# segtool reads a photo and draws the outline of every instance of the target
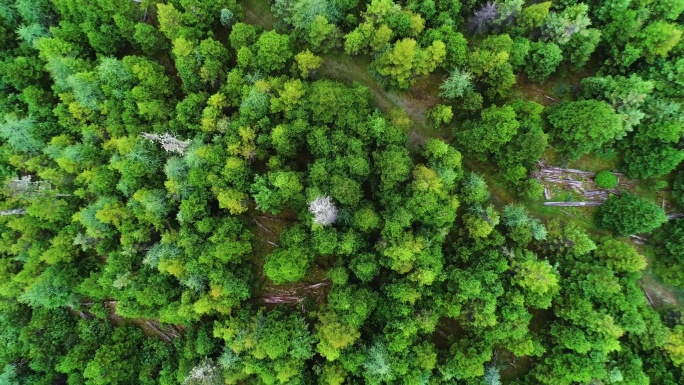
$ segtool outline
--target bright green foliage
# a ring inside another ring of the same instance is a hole
[[[254,45],[256,53],[255,58],[256,68],[264,72],[269,73],[283,69],[287,61],[293,56],[291,49],[289,36],[279,34],[274,31],[269,31],[261,34]]]
[[[622,137],[625,132],[623,124],[618,114],[606,103],[593,100],[584,100],[573,102],[568,102],[549,108],[548,120],[552,127],[551,136],[558,144],[558,148],[570,159],[576,159],[583,155],[597,150],[611,141]]]
[[[668,220],[663,210],[657,205],[651,202],[646,201],[630,193],[622,193],[619,195],[613,195],[597,210],[595,218],[597,225],[616,231],[619,235],[628,235],[642,233],[648,233],[657,228]]]
[[[293,172],[274,172],[269,174],[265,177],[259,176],[251,188],[255,201],[261,210],[269,212],[276,213],[280,211],[288,201],[295,201],[302,198],[301,193],[303,190],[299,175]]]
[[[652,62],[658,56],[663,57],[667,57],[668,53],[675,47],[682,37],[682,32],[675,24],[659,21],[650,24],[643,29],[639,35],[640,43],[638,46],[643,51],[647,61]]]
[[[636,272],[642,270],[646,267],[646,259],[641,255],[630,245],[611,238],[605,238],[599,243],[594,255],[602,260],[608,267],[617,272]]]
[[[594,179],[594,181],[598,187],[605,189],[612,189],[617,186],[618,178],[616,175],[609,171],[602,171],[597,173]]]
[[[684,329],[682,326],[678,326],[675,330],[670,336],[667,343],[664,347],[670,357],[672,361],[675,365],[680,366],[684,365]]]
[[[333,23],[332,25],[324,15],[317,15],[314,19],[309,28],[307,39],[313,49],[317,52],[325,52],[337,45],[337,40],[339,36],[339,32]]]
[[[486,38],[481,42],[469,53],[467,63],[468,68],[473,75],[486,83],[489,87],[486,94],[491,97],[502,96],[506,96],[510,89],[516,82],[515,76],[513,72],[513,66],[510,61],[513,42],[508,34],[490,36]]]
[[[429,113],[430,119],[431,117],[432,122],[435,127],[440,127],[441,125],[450,123],[453,117],[453,114],[451,106],[447,106],[439,104],[432,109]]]
[[[573,224],[562,224],[559,220],[555,220],[548,223],[547,227],[548,233],[546,242],[550,251],[573,255],[582,255],[596,249],[596,245],[587,234],[583,232],[580,228]]]
[[[301,228],[293,227],[283,233],[279,247],[273,252],[267,256],[264,268],[264,274],[276,284],[297,281],[304,277],[307,269],[314,255],[312,250],[308,249],[308,244],[304,241],[306,236],[303,232]]]
[[[317,330],[318,343],[316,348],[317,352],[330,361],[334,361],[338,359],[340,355],[340,350],[346,348],[355,342],[360,336],[359,330],[343,322],[337,314],[333,312],[319,314],[319,326]]]
[[[167,4],[157,3],[157,11],[160,31],[164,33],[171,41],[181,36],[181,27],[183,15],[179,10],[175,8],[173,4]]]
[[[309,50],[305,50],[294,56],[301,74],[301,78],[307,78],[319,68],[323,62],[322,58],[313,54]]]
[[[635,74],[628,77],[596,77],[583,79],[582,83],[585,96],[607,101],[621,115],[626,130],[631,131],[634,126],[638,125],[644,116],[643,110],[643,105],[649,95],[653,92],[654,84],[652,81],[645,80]]]
[[[551,0],[546,2],[539,3],[537,4],[533,4],[523,8],[518,18],[517,23],[522,29],[526,31],[530,31],[542,25],[548,14],[551,6]]]
[[[445,60],[446,50],[444,43],[440,41],[433,42],[429,47],[423,48],[418,47],[416,41],[412,39],[403,39],[394,44],[392,48],[382,53],[375,62],[374,65],[379,74],[388,78],[393,83],[397,85],[401,88],[408,88],[416,76],[422,75],[426,75],[434,71]]]
[[[559,279],[558,272],[546,261],[539,261],[535,259],[533,254],[523,261],[514,265],[516,276],[514,279],[514,283],[522,287],[525,291],[525,297],[529,305],[539,308],[547,308],[551,306],[552,299],[559,290]]]
[[[240,22],[237,22],[232,28],[229,38],[231,47],[236,51],[244,47],[248,48],[253,45],[256,40],[257,34],[256,29],[253,25]]]
[[[145,23],[135,23],[135,31],[133,38],[140,46],[144,51],[149,52],[153,52],[160,49],[166,46],[162,36],[157,29],[150,25]]]
[[[442,41],[446,46],[446,57],[444,65],[444,68],[453,70],[461,67],[465,65],[467,56],[467,48],[468,42],[464,36],[459,32],[456,32],[452,26],[446,24],[436,29],[427,29],[423,35],[423,44],[427,44],[436,41]]]

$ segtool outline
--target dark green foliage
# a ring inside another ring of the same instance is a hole
[[[654,265],[659,275],[668,283],[679,287],[684,286],[684,274],[682,270],[682,266],[684,262],[682,258],[684,247],[684,220],[678,219],[663,226],[654,232],[653,237],[650,243],[654,246],[655,256]]]
[[[651,202],[646,201],[630,193],[622,193],[619,195],[613,195],[597,210],[595,218],[597,225],[616,231],[619,235],[628,235],[642,233],[649,233],[667,221],[667,218],[663,210],[657,205]]]

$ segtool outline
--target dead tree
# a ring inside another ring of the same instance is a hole
[[[573,201],[571,202],[546,202],[542,203],[546,206],[565,207],[580,207],[599,206],[603,205],[603,201]]]

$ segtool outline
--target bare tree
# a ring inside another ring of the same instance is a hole
[[[319,197],[313,200],[309,205],[309,212],[314,215],[314,223],[322,224],[324,226],[328,226],[332,224],[337,220],[337,216],[338,212],[330,197],[325,196],[323,197]]]
[[[219,385],[223,383],[223,381],[220,368],[216,365],[214,363],[212,359],[206,359],[191,369],[188,375],[182,383],[182,385]]]
[[[0,216],[17,215],[22,215],[27,213],[26,209],[22,208],[16,208],[18,209],[4,210],[0,211]]]
[[[171,134],[165,133],[161,135],[155,134],[143,133],[142,135],[144,138],[161,144],[163,149],[168,152],[174,152],[178,153],[182,155],[190,144],[190,140],[183,141],[178,139]]]
[[[42,181],[32,181],[32,175],[27,175],[20,178],[13,179],[7,182],[7,187],[9,191],[12,196],[23,195],[30,195],[36,193],[44,192],[48,188],[46,183]]]
[[[491,1],[486,3],[478,10],[474,14],[470,21],[471,27],[476,33],[482,33],[488,25],[494,21],[499,15],[497,4]]]

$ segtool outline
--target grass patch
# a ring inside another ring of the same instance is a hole
[[[582,156],[579,160],[570,163],[568,167],[587,171],[594,172],[607,171],[618,171],[618,158],[617,154],[606,153],[590,154]]]

